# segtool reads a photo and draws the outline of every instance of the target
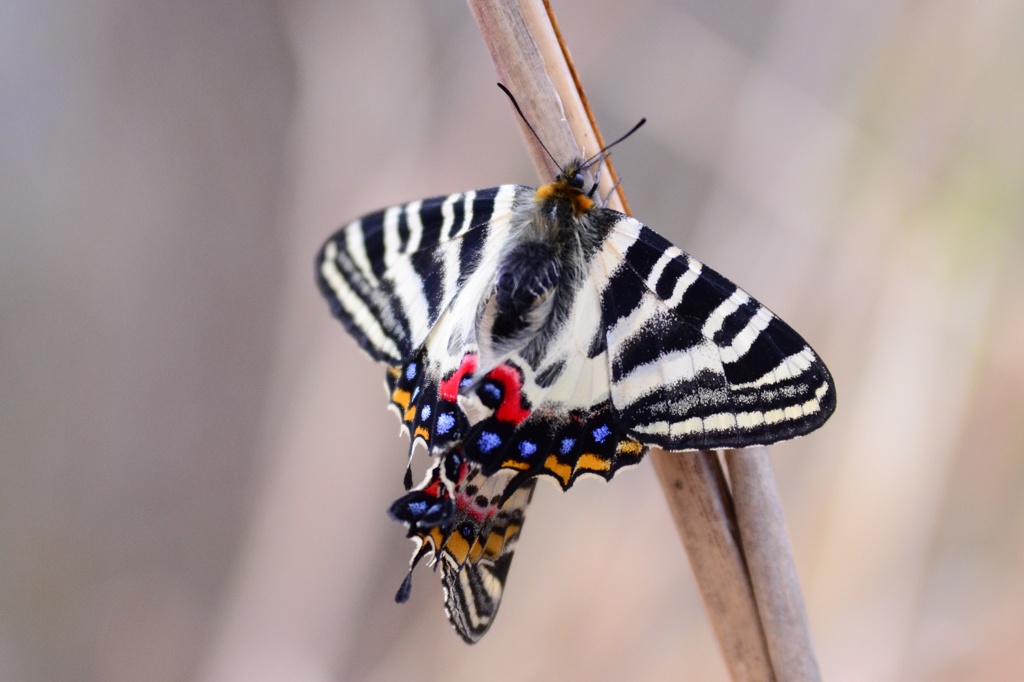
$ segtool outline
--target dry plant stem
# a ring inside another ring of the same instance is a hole
[[[652,449],[650,456],[668,501],[680,536],[688,553],[693,572],[701,591],[705,605],[733,680],[775,680],[751,584],[740,545],[728,489],[717,455],[713,452],[673,453]]]
[[[543,3],[535,0],[469,0],[469,4],[493,59],[501,82],[505,84],[515,96],[524,113],[553,156],[563,163],[570,159],[594,154],[602,147],[590,123],[571,71],[558,43],[557,37]],[[553,179],[559,170],[524,124],[520,121],[522,131],[539,177],[547,182]],[[601,176],[599,193],[605,197],[615,184],[614,172],[609,163]],[[622,211],[622,204],[614,194],[608,206]]]
[[[762,621],[777,622],[775,613],[759,613],[732,509],[732,503],[717,456],[712,453],[669,454],[655,449],[650,455],[664,488],[733,680],[816,680],[816,675],[793,676],[774,673]],[[539,136],[559,161],[593,153],[600,149],[600,138],[593,127],[565,50],[560,46],[548,7],[540,0],[468,0],[502,82],[512,91]],[[771,476],[758,480],[755,474],[744,482],[750,492],[768,485],[743,506],[747,514],[781,518]],[[559,171],[523,125],[523,133],[540,179],[547,182]],[[775,585],[769,570],[758,583],[762,591],[797,590],[779,601],[789,604],[802,602],[796,580]],[[802,653],[791,647],[785,653],[803,661],[803,665],[786,668],[817,671],[805,626],[802,637],[795,637],[796,647],[807,647]],[[783,542],[769,541],[762,546],[788,552],[784,526],[771,525],[769,532],[783,532]],[[601,195],[605,195],[614,184],[611,168],[601,176]],[[608,205],[622,211],[621,187]],[[777,600],[764,599],[765,608],[771,608]],[[759,505],[775,503],[774,509],[761,509]],[[765,564],[771,564],[769,553],[764,555]]]
[[[729,450],[725,454],[734,495],[735,512],[743,548],[773,668],[778,679],[816,681],[821,679],[814,653],[804,603],[766,447],[759,447],[745,450]]]

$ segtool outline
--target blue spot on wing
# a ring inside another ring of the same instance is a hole
[[[478,445],[481,452],[488,453],[501,445],[501,437],[494,433],[488,431],[484,431],[480,433],[478,440]]]
[[[436,434],[443,435],[449,432],[455,424],[455,417],[450,413],[443,413],[437,418],[436,427]]]
[[[406,368],[406,379],[410,380],[414,379],[417,373],[417,367],[416,363],[410,363]]]
[[[429,420],[432,410],[430,405],[424,405],[421,410],[421,416],[422,420]]]
[[[520,456],[525,459],[535,454],[537,450],[537,445],[529,441],[524,441],[519,444]]]
[[[488,382],[481,385],[481,398],[489,398],[490,402],[484,401],[490,406],[496,406],[501,400],[503,396],[502,391],[495,383]]]
[[[611,434],[610,428],[606,425],[601,425],[593,431],[593,436],[595,441],[599,443],[603,443],[606,438]]]
[[[569,453],[573,448],[576,442],[574,438],[566,437],[562,439],[560,447],[560,454],[565,455]]]

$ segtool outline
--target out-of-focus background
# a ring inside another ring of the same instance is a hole
[[[466,647],[445,622],[437,577],[421,567],[407,605],[392,602],[412,547],[383,511],[400,492],[406,447],[382,391],[383,370],[364,357],[327,311],[312,283],[312,255],[339,223],[398,201],[509,182],[535,183],[516,124],[466,6],[458,2],[88,0],[60,3],[7,0],[0,13],[0,679],[109,681],[548,680],[724,680],[727,675],[656,480],[647,463],[605,484],[586,480],[564,495],[544,484],[535,498],[496,625],[478,646]],[[840,392],[838,414],[815,435],[772,449],[823,674],[831,681],[1024,680],[1024,5],[1013,0],[971,2],[642,0],[634,2],[553,1],[604,133],[611,138],[645,115],[650,123],[615,153],[634,214],[754,293],[805,335],[831,366]]]

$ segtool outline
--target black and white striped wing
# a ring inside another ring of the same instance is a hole
[[[454,628],[467,643],[475,643],[485,634],[493,622],[502,599],[510,566],[534,489],[534,482],[531,481],[512,492],[483,523],[464,513],[457,514],[455,524],[440,553],[440,560],[446,613]],[[496,477],[484,478],[484,485],[493,484],[496,493],[500,491],[500,485],[493,482]]]
[[[808,344],[788,325],[738,287],[634,219],[623,215],[610,232],[600,256],[605,266],[594,270],[608,275],[600,297],[611,371],[611,399],[624,426],[638,441],[670,450],[738,448],[767,444],[803,435],[819,427],[835,411],[835,389],[830,373]]]
[[[541,353],[512,355],[494,373],[499,374],[459,400],[470,422],[461,428],[466,455],[490,474],[499,469],[517,469],[519,483],[543,474],[568,489],[583,474],[610,479],[618,469],[639,462],[650,444],[674,451],[742,447],[773,443],[808,433],[822,424],[835,408],[835,390],[828,371],[802,337],[741,289],[632,218],[607,210],[600,218],[614,223],[600,249],[586,267],[589,275],[576,292],[568,318],[548,336]]]
[[[494,476],[483,476],[479,467],[465,458],[457,445],[438,454],[422,482],[393,503],[389,511],[392,518],[405,524],[410,538],[416,541],[417,547],[411,559],[409,572],[395,599],[402,603],[409,598],[414,568],[424,558],[435,568],[440,564],[446,612],[453,626],[466,642],[474,643],[480,639],[493,622],[501,602],[509,570],[535,484],[533,480],[512,490],[508,489],[512,476],[507,472]]]
[[[330,303],[331,310],[358,342],[376,360],[398,365],[409,358],[420,346],[487,255],[506,239],[510,216],[522,195],[532,196],[533,189],[511,185],[497,187],[416,201],[369,214],[344,226],[327,241],[316,258],[318,287]]]

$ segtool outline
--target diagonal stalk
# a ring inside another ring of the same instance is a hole
[[[676,454],[654,449],[650,454],[687,553],[727,665],[733,680],[820,680],[784,522],[765,447],[726,453],[736,499],[732,498],[717,454],[710,452]],[[561,160],[587,156],[604,146],[549,5],[541,0],[468,0],[501,80],[515,94],[523,112],[554,157]],[[539,177],[546,183],[559,171],[532,133],[523,127],[524,136]],[[600,195],[610,195],[609,207],[628,213],[623,191],[609,162],[601,178]]]

